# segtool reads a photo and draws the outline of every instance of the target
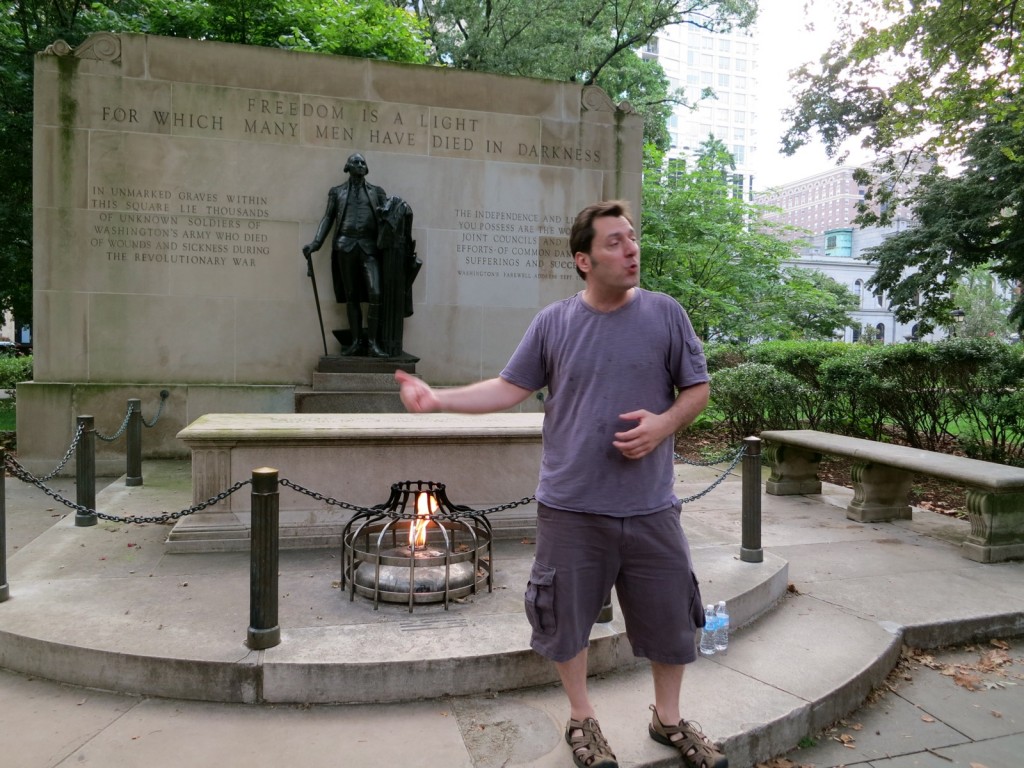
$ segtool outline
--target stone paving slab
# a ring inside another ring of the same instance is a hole
[[[900,639],[948,637],[1021,629],[1024,582],[1020,564],[981,565],[959,558],[956,526],[918,509],[910,522],[866,526],[844,519],[848,490],[827,486],[819,497],[787,497],[790,506],[765,503],[763,536],[766,554],[788,563],[795,592],[776,609],[735,634],[728,655],[699,660],[687,669],[682,710],[725,746],[733,768],[747,768],[756,761],[787,750],[834,713],[855,710],[867,689],[886,671],[889,655]],[[555,685],[399,704],[304,705],[209,703],[102,693],[0,671],[0,727],[8,754],[32,754],[39,766],[116,765],[176,766],[244,764],[259,766],[375,765],[568,767],[572,762],[563,740],[565,697]],[[59,545],[60,560],[104,568],[96,583],[116,585],[158,579],[190,581],[178,591],[195,597],[198,582],[223,580],[222,592],[240,591],[246,558],[236,555],[175,555],[153,561],[148,540],[133,554],[116,532],[96,531],[96,541],[105,541],[119,556],[98,562],[91,546],[75,549],[72,537]],[[590,687],[605,731],[625,768],[679,765],[673,752],[646,737],[651,697],[649,671],[641,666],[593,677]],[[721,554],[720,571],[700,574],[709,593],[726,587],[729,561],[738,566],[739,513],[737,481],[731,480],[683,509],[696,558]],[[876,768],[906,768],[911,765],[968,766],[970,760],[992,768],[1020,768],[1021,734],[1011,722],[1006,734],[952,746],[947,732],[922,722],[912,739],[928,748],[896,758],[876,757],[859,764]],[[314,558],[289,560],[284,568],[282,610],[291,624],[317,632],[309,598],[333,587],[316,583],[315,574],[336,568],[327,552]],[[34,575],[51,590],[76,590],[75,579],[56,567],[47,577],[38,563]],[[200,622],[244,633],[245,619],[209,612]],[[26,596],[24,582],[11,578],[12,600],[0,606],[0,621]],[[702,487],[681,469],[680,496]],[[863,756],[888,754],[861,734]],[[919,707],[925,708],[938,691],[922,685]],[[495,602],[519,602],[511,590]],[[1007,695],[1021,697],[1024,686],[1007,688]],[[960,732],[951,713],[942,725]],[[152,565],[152,576],[137,569],[140,561]],[[54,609],[52,621],[65,619]]]

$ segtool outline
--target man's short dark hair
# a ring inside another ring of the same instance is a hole
[[[583,209],[577,216],[572,226],[569,240],[570,252],[574,259],[576,253],[581,252],[589,254],[592,246],[592,242],[595,234],[594,221],[599,218],[608,217],[624,217],[633,225],[632,215],[629,203],[623,200],[611,200],[593,204]],[[580,277],[585,279],[585,275],[577,266],[576,270]]]

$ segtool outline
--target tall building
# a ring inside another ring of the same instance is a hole
[[[670,118],[668,126],[672,142],[669,157],[688,157],[711,135],[720,140],[733,155],[736,165],[734,184],[748,200],[752,198],[757,150],[757,77],[758,45],[750,32],[714,33],[686,24],[667,27],[648,43],[641,55],[659,60],[669,80],[671,90],[682,89],[693,108],[678,107]],[[706,88],[714,91],[714,97],[701,98]]]
[[[813,235],[830,230],[851,227],[857,214],[857,206],[864,199],[865,189],[853,179],[854,168],[843,165],[795,182],[779,186],[757,194],[757,202],[779,209],[765,218],[805,230]]]

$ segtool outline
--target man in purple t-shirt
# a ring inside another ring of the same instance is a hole
[[[500,376],[463,387],[435,390],[419,379],[397,370],[402,400],[409,412],[485,413],[513,407],[547,386],[538,500],[536,554],[525,596],[533,649],[555,663],[571,708],[565,734],[577,768],[616,768],[618,764],[601,731],[587,691],[587,647],[590,633],[610,589],[614,586],[634,654],[651,660],[655,699],[649,736],[676,749],[692,768],[727,768],[727,760],[678,709],[684,666],[696,659],[695,634],[703,619],[701,600],[673,488],[673,435],[690,424],[707,404],[709,388],[703,348],[682,308],[671,297],[639,289],[639,247],[627,204],[615,200],[589,206],[575,218],[569,245],[585,288],[579,294],[546,307],[536,317]]]

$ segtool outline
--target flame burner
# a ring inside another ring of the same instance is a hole
[[[493,588],[492,527],[485,515],[468,507],[452,504],[447,498],[444,484],[431,481],[403,481],[392,485],[389,501],[356,514],[346,525],[342,535],[341,584],[353,601],[356,593],[373,600],[376,611],[380,602],[407,603],[411,613],[414,605],[443,602],[446,611],[452,600],[475,594],[484,583],[489,593]]]

